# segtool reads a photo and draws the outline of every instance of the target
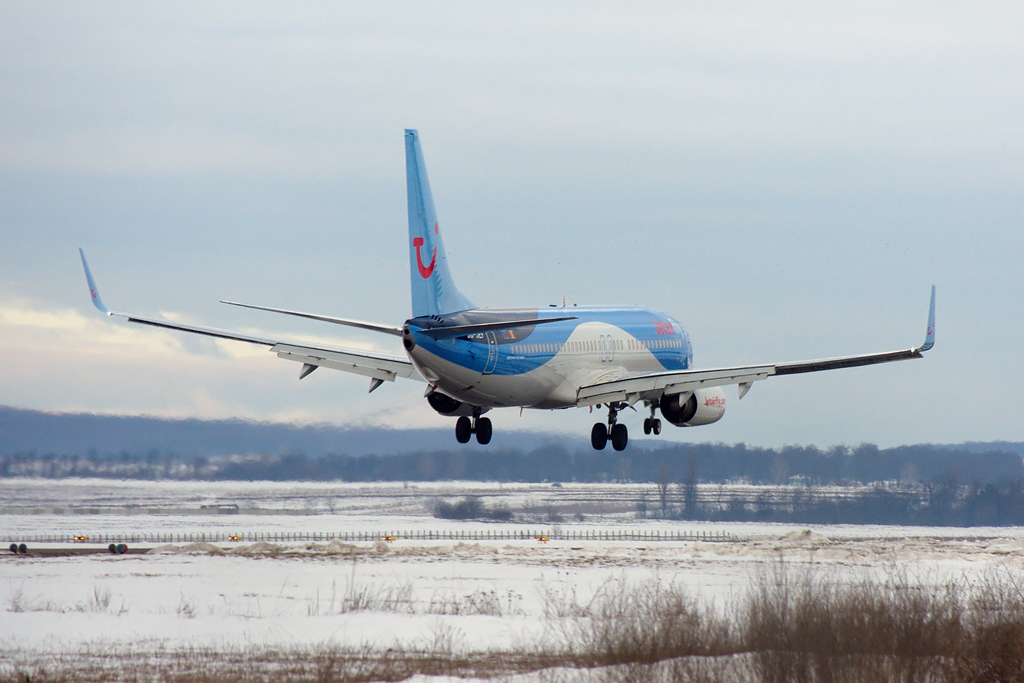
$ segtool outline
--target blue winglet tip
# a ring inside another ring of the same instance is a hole
[[[935,307],[936,287],[932,285],[926,337],[924,344],[916,350],[920,352],[928,351],[935,345]]]
[[[98,289],[95,283],[85,257],[84,252],[80,246],[79,250],[89,289],[92,302],[96,308],[106,315],[111,315],[111,311],[103,303],[99,295]]]

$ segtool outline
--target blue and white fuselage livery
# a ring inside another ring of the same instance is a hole
[[[458,289],[451,274],[434,206],[417,130],[405,130],[412,318],[397,326],[234,302],[223,303],[354,327],[400,337],[405,356],[381,354],[314,343],[256,336],[112,311],[103,304],[83,253],[82,260],[94,305],[104,313],[134,322],[267,346],[280,357],[301,363],[300,380],[321,366],[370,377],[370,391],[399,377],[426,383],[425,399],[439,414],[456,417],[456,439],[464,444],[474,436],[481,445],[490,442],[493,426],[484,413],[502,407],[553,409],[576,407],[606,407],[608,418],[595,424],[590,435],[593,448],[603,449],[610,440],[614,449],[623,451],[629,438],[626,425],[618,420],[621,409],[642,405],[650,411],[643,423],[644,434],[661,433],[661,417],[676,426],[699,426],[719,421],[725,412],[724,385],[736,385],[741,399],[755,382],[772,376],[812,372],[918,358],[935,344],[935,290],[932,286],[925,342],[919,347],[898,351],[820,360],[694,370],[690,339],[680,322],[661,312],[640,307],[586,306],[498,309],[478,308]]]

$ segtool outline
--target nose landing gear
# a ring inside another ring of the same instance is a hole
[[[593,448],[603,451],[610,437],[614,450],[621,451],[625,449],[628,442],[628,431],[626,425],[617,422],[617,414],[621,406],[617,404],[609,404],[608,424],[596,423],[592,429],[591,438]]]
[[[492,434],[492,425],[489,418],[479,416],[479,412],[474,411],[473,417],[463,416],[459,418],[456,424],[456,438],[459,443],[467,443],[475,433],[478,444],[485,445],[490,442]]]

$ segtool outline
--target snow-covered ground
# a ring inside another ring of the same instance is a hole
[[[658,492],[654,484],[537,484],[470,482],[426,482],[408,483],[124,481],[97,479],[76,480],[0,479],[0,538],[45,534],[184,533],[310,533],[333,534],[350,531],[546,529],[557,528],[590,529],[723,531],[745,539],[774,538],[807,525],[681,522],[657,520]],[[937,538],[988,537],[1024,537],[1024,529],[1012,527],[916,528],[864,525],[833,525],[822,528],[830,538],[866,538],[914,536]],[[513,523],[437,520],[431,515],[437,501],[455,501],[467,496],[476,496],[488,507],[505,507],[517,515]],[[638,504],[645,503],[649,518],[638,518]],[[751,488],[742,486],[722,487],[725,494]],[[720,487],[701,487],[713,497]],[[679,505],[677,488],[671,504]]]
[[[495,524],[434,519],[431,501],[473,494],[514,509],[587,506],[587,512],[563,517],[562,527],[726,530],[740,539],[733,542],[496,541],[467,543],[400,540],[396,542],[186,545],[158,547],[146,555],[4,556],[0,568],[0,652],[61,652],[114,645],[291,646],[334,644],[431,648],[441,638],[464,650],[507,650],[543,642],[560,615],[625,582],[675,582],[700,598],[723,604],[746,590],[755,574],[778,560],[817,566],[856,576],[902,570],[924,583],[981,575],[996,568],[1024,571],[1024,534],[1017,528],[956,529],[846,526],[828,527],[752,524],[697,524],[637,519],[624,503],[642,492],[631,486],[434,484],[398,485],[64,481],[0,481],[0,536],[58,533],[297,531],[496,528]],[[239,504],[240,514],[222,514],[201,505]]]

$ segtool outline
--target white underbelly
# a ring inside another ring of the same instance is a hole
[[[568,342],[577,342],[585,348],[588,343],[599,342],[602,338],[623,340],[623,350],[616,350],[606,345],[603,351],[560,351],[543,364],[525,373],[515,374],[484,374],[439,357],[418,346],[411,355],[412,360],[423,375],[445,393],[463,402],[490,408],[514,406],[543,409],[556,409],[576,406],[578,388],[582,386],[665,369],[646,348],[630,349],[629,341],[635,339],[615,326],[594,322],[576,327]]]

